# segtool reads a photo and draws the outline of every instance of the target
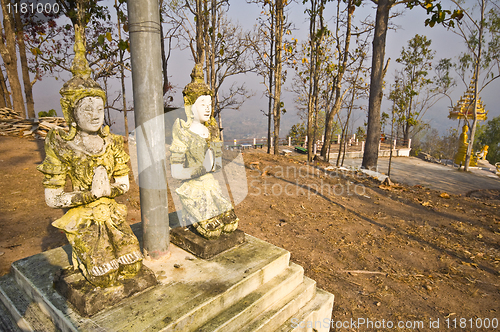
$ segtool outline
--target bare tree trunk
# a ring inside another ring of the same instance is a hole
[[[477,122],[477,109],[479,94],[478,85],[480,64],[481,64],[482,43],[484,26],[484,18],[485,4],[485,0],[481,0],[481,16],[479,28],[478,46],[478,50],[475,67],[474,82],[474,106],[473,121],[471,131],[470,139],[467,151],[465,162],[464,170],[468,172],[471,158]]]
[[[222,119],[221,113],[219,111],[218,116],[218,122],[219,128],[223,128]],[[224,138],[223,137],[223,132],[224,131],[220,130],[220,139],[223,143]]]
[[[209,21],[208,12],[209,14],[208,5],[208,0],[203,0],[203,14],[202,18],[203,22],[203,37],[205,54],[206,72],[205,77],[208,84],[210,84],[210,69],[211,61],[210,63],[211,53],[209,33]],[[214,98],[212,98],[212,110],[214,110]],[[216,29],[213,26],[212,29]]]
[[[345,125],[345,129],[343,132],[344,137],[343,140],[344,146],[344,150],[343,152],[341,165],[342,167],[345,159],[346,149],[347,144],[346,142],[348,131],[348,127],[350,119],[352,112],[354,101],[356,94],[356,83],[359,73],[359,71],[357,71],[356,78],[354,82],[354,86],[352,92],[352,97],[349,105],[348,114]]]
[[[0,0],[2,8],[4,29],[5,29],[5,41],[1,30],[0,33],[0,53],[3,59],[6,68],[7,74],[11,89],[13,100],[13,109],[24,117],[26,117],[22,90],[18,74],[16,49],[15,42],[15,36],[12,17],[8,13],[7,4],[7,0]]]
[[[112,126],[110,114],[109,99],[110,98],[106,98],[106,103],[105,107],[106,111],[104,119],[105,124],[110,127]],[[107,83],[108,77],[103,77],[104,89],[106,97],[108,94],[108,87]]]
[[[271,17],[270,40],[269,70],[269,92],[268,115],[268,122],[267,153],[270,154],[271,152],[272,125],[273,123],[273,111],[274,89],[275,84],[273,80],[274,68],[274,44],[275,40],[274,39],[275,33],[274,28],[275,20],[274,16],[276,15],[275,9],[273,7],[273,1],[269,2]]]
[[[386,36],[388,24],[389,14],[393,1],[391,0],[379,0],[377,7],[374,38],[373,41],[373,50],[370,89],[369,101],[368,118],[367,135],[362,164],[363,167],[368,168],[376,167],[378,159],[378,146],[380,138],[380,110],[383,93],[384,62],[385,52]]]
[[[334,105],[331,111],[327,114],[325,122],[325,141],[330,142],[333,126],[333,120],[335,115],[340,111],[342,99],[341,95],[342,83],[343,76],[345,72],[348,58],[351,34],[351,26],[352,14],[355,10],[355,6],[353,0],[348,0],[348,13],[346,29],[346,33],[344,49],[343,55],[341,58],[341,52],[338,34],[338,22],[337,25],[337,46],[339,57],[339,65],[338,74],[336,79],[335,90],[335,100]],[[321,156],[326,158],[328,150],[327,146],[323,145],[321,152]],[[337,23],[339,19],[339,7],[337,7]]]
[[[338,142],[339,146],[337,159],[336,162],[336,166],[339,167],[340,165],[340,160],[341,156],[344,146],[343,141],[344,143],[344,133],[346,129],[346,127],[344,126],[342,126],[341,136],[340,137],[340,141]]]
[[[163,38],[164,34],[163,33],[163,26],[164,25],[160,24],[160,34],[162,38],[161,47],[162,68],[163,78],[163,94],[164,96],[168,89],[168,79],[166,55],[164,43]],[[119,24],[119,30],[120,28],[120,22]],[[116,0],[115,0],[115,4],[116,2]]]
[[[212,29],[210,53],[210,85],[211,89],[215,92],[216,86],[215,63],[216,41],[216,36],[219,29],[217,22],[217,0],[212,0],[211,11],[211,21]],[[218,92],[213,96],[216,97],[212,99],[212,109],[215,110],[218,104]],[[221,109],[218,113],[220,119],[221,113],[220,115]],[[222,132],[221,135],[222,138]]]
[[[196,47],[197,45],[196,52],[196,57],[197,55],[196,63],[200,63],[203,64],[205,55],[204,49],[203,34],[203,10],[201,2],[203,0],[196,0]]]
[[[316,1],[312,0],[311,3],[310,29],[309,33],[311,54],[310,57],[310,85],[308,97],[308,120],[307,129],[308,141],[307,145],[308,155],[308,162],[312,161],[313,155],[313,148],[317,135],[317,124],[319,95],[319,82],[320,60],[319,55],[322,42],[324,35],[324,25],[323,12],[325,0]],[[318,23],[320,27],[316,27]]]
[[[311,0],[310,22],[309,33],[310,47],[309,80],[310,84],[309,86],[307,111],[308,109],[307,124],[307,158],[308,162],[312,162],[312,132],[314,112],[314,95],[315,97],[314,89],[316,74],[316,68],[317,62],[315,58],[316,53],[316,44],[315,44],[317,36],[316,33],[316,7],[317,3],[315,0]]]
[[[280,125],[281,107],[280,103],[281,95],[282,66],[282,46],[284,23],[284,7],[283,0],[276,0],[276,4],[275,17],[276,21],[275,28],[276,33],[275,34],[276,39],[275,48],[275,61],[276,69],[275,80],[274,103],[273,109],[274,123],[274,154],[277,155],[279,154],[279,133]]]
[[[268,136],[267,149],[267,153],[270,154],[271,152],[271,147],[272,127],[273,119],[272,115],[273,115],[272,111],[273,103],[273,98],[271,94],[269,97],[269,102],[268,115],[267,113],[268,119]],[[270,77],[272,80],[272,73],[270,73]],[[271,90],[272,90],[272,86],[270,85]]]
[[[3,74],[3,71],[0,67],[0,93],[2,94],[2,98],[0,98],[0,107],[5,107],[12,108],[9,91],[8,92],[7,86],[5,82],[5,78]]]
[[[120,50],[119,52],[120,60],[120,75],[122,94],[122,109],[124,117],[124,125],[125,129],[124,142],[126,143],[128,142],[129,134],[128,122],[127,111],[126,97],[125,82],[124,65],[123,61],[124,51]],[[121,41],[121,24],[120,20],[119,15],[117,15],[118,31],[118,37]],[[162,55],[162,59],[164,56],[164,50],[163,39],[161,45]],[[166,72],[165,69],[165,62],[163,62],[164,78],[165,79]],[[117,0],[115,0],[115,7],[118,13],[118,7]],[[162,37],[163,35],[162,24],[160,24],[160,31]],[[168,85],[168,80],[167,83]]]
[[[17,36],[17,42],[18,44],[20,57],[25,96],[26,98],[27,114],[29,118],[35,118],[34,101],[33,97],[31,80],[30,79],[25,45],[24,38],[23,28],[19,11],[16,11],[14,17],[15,15],[15,20]]]
[[[312,139],[314,141],[311,143],[315,144],[317,140],[318,123],[318,119],[319,107],[318,108],[319,99],[317,94],[319,89],[317,86],[315,91],[316,95],[314,99],[315,99],[314,106],[314,127]]]

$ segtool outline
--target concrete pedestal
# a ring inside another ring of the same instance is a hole
[[[70,264],[71,252],[69,246],[54,249],[13,263],[11,274],[0,278],[0,300],[15,322],[25,330],[32,331],[139,331],[239,331],[243,332],[258,331],[301,331],[294,322],[316,322],[330,319],[334,296],[317,288],[314,281],[304,276],[302,267],[289,262],[289,252],[246,234],[246,242],[226,251],[209,260],[203,260],[171,244],[171,258],[161,261],[145,261],[146,265],[155,273],[160,284],[123,300],[111,307],[103,310],[88,318],[79,315],[72,305],[52,287],[56,272]],[[327,326],[315,326],[318,331],[329,331]]]
[[[196,256],[203,259],[209,259],[223,252],[243,243],[245,240],[245,235],[243,231],[237,230],[229,234],[222,233],[219,238],[211,240],[206,239],[199,235],[190,227],[180,227],[176,228],[172,228],[170,234],[172,243],[181,248],[192,253]]]
[[[115,286],[107,288],[96,287],[89,283],[80,271],[71,267],[60,270],[55,276],[54,281],[54,287],[62,296],[68,300],[80,315],[87,317],[92,315],[106,308],[114,305],[126,298],[156,285],[157,281],[154,273],[150,269],[143,265],[138,274],[132,278],[119,280]]]

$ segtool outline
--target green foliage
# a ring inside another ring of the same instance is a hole
[[[485,127],[477,133],[477,137],[481,147],[485,145],[489,145],[488,153],[486,158],[492,165],[500,161],[500,115],[488,121],[483,127]]]
[[[456,9],[452,12],[451,10],[443,9],[440,2],[436,0],[411,0],[406,2],[407,7],[411,9],[416,6],[424,8],[431,17],[425,20],[425,25],[427,26],[434,27],[436,23],[440,24],[446,27],[454,27],[456,21],[461,20],[464,15],[464,11],[460,9]]]
[[[292,138],[292,144],[296,145],[299,144],[303,143],[304,139],[306,135],[306,128],[303,121],[300,123],[294,124],[290,130],[288,136]]]
[[[356,131],[356,137],[360,140],[362,140],[364,137],[366,133],[366,131],[364,127],[359,126]]]
[[[74,24],[85,26],[88,63],[94,71],[93,79],[97,80],[101,77],[108,77],[113,75],[117,65],[115,60],[119,50],[129,49],[116,36],[117,29],[111,21],[111,16],[107,7],[102,0],[56,0],[60,10],[57,14],[46,15],[42,18],[36,15],[26,15],[22,16],[27,47],[30,51],[29,70],[37,75],[38,79],[47,74],[56,75],[70,70],[74,38]],[[126,14],[120,10],[118,14],[123,24],[126,20]],[[43,0],[32,0],[36,3],[47,3]],[[124,2],[120,0],[120,4]]]
[[[47,117],[56,117],[57,115],[56,110],[54,109],[50,109],[48,112],[44,111],[42,111],[38,112],[38,118]]]
[[[385,131],[385,127],[389,118],[389,114],[385,112],[382,112],[380,119],[381,128],[381,132],[384,133]]]
[[[479,59],[479,65],[485,78],[483,82],[483,87],[493,80],[499,77],[500,53],[500,7],[496,6],[491,6],[493,7],[485,12],[485,18],[483,22],[482,51],[481,59]],[[464,38],[467,47],[467,51],[460,54],[458,58],[457,71],[465,82],[467,82],[466,77],[471,76],[472,72],[476,66],[479,43],[479,27],[481,27],[481,23],[480,19],[473,19],[474,15],[474,10],[467,9],[469,21],[464,23],[459,33]]]
[[[428,72],[432,69],[432,61],[435,53],[430,47],[432,41],[425,36],[416,34],[413,38],[408,41],[408,46],[402,48],[400,57],[395,60],[403,66],[403,69],[396,73],[396,81],[388,98],[394,102],[394,109],[397,116],[397,121],[403,128],[405,139],[409,138],[410,129],[418,124],[421,117],[426,110],[425,106],[428,101],[428,95],[424,92],[429,92],[432,81],[428,76]]]

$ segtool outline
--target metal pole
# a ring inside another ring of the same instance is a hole
[[[166,174],[165,127],[164,123],[162,79],[161,46],[159,6],[158,0],[127,0],[129,23],[132,75],[138,163],[142,225],[143,229],[143,245],[144,255],[153,259],[157,259],[168,254],[169,242],[169,230],[167,196]]]

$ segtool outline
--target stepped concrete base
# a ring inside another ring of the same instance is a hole
[[[121,280],[115,286],[106,288],[96,287],[89,283],[80,271],[70,267],[61,270],[55,275],[54,282],[54,288],[65,298],[70,302],[80,315],[87,317],[115,304],[128,297],[134,294],[156,285],[157,281],[154,273],[150,269],[143,265],[138,274],[133,278]]]
[[[289,262],[289,252],[246,234],[246,242],[207,260],[200,259],[172,244],[170,259],[144,262],[155,273],[160,284],[121,301],[112,307],[102,310],[89,318],[81,316],[68,301],[53,288],[54,277],[60,269],[69,265],[71,251],[69,247],[57,248],[16,262],[12,265],[11,274],[0,279],[0,298],[16,322],[30,326],[32,331],[127,331],[249,331],[293,331],[293,319],[330,320],[333,303],[333,295],[316,289],[315,282],[303,276],[303,269],[299,266]],[[17,298],[24,298],[24,303],[16,303]],[[316,328],[322,332],[326,332],[329,328]]]
[[[21,289],[14,279],[13,275],[7,275],[0,278],[0,314],[2,322],[8,324],[9,314],[17,329],[11,326],[0,328],[0,331],[26,331],[49,332],[53,332],[60,331],[37,303],[27,296]],[[5,307],[5,311],[1,309]]]
[[[244,242],[245,240],[245,233],[239,229],[229,234],[222,233],[219,238],[211,240],[206,239],[199,235],[190,227],[178,227],[171,229],[170,233],[171,241],[172,243],[181,248],[192,253],[198,257],[204,259],[209,259],[223,252]]]

